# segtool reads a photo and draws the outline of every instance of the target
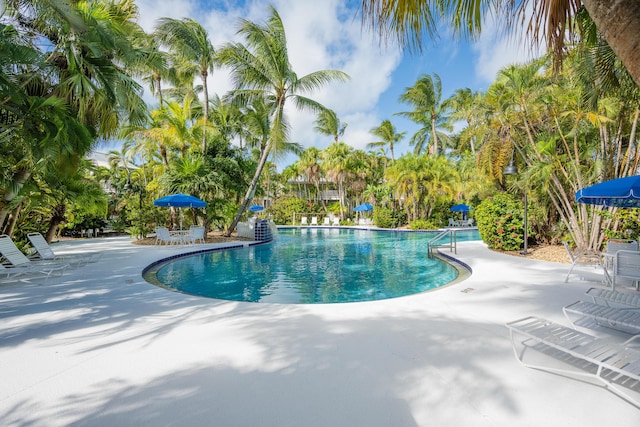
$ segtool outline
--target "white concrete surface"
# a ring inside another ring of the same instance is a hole
[[[141,270],[152,261],[186,249],[135,246],[126,237],[60,243],[53,247],[58,252],[106,251],[102,260],[46,282],[0,284],[0,425],[5,426],[350,426],[537,426],[640,426],[640,410],[601,387],[524,367],[514,358],[505,322],[531,314],[566,323],[560,308],[583,297],[585,290],[599,283],[576,280],[563,284],[567,265],[511,257],[490,252],[481,242],[460,243],[457,257],[474,268],[472,276],[463,282],[428,293],[378,302],[325,305],[284,305],[229,302],[185,295],[152,286],[142,279]]]

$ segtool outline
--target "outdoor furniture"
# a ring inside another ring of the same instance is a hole
[[[338,226],[340,225],[340,221],[339,217],[334,217],[333,220],[333,224],[334,226]]]
[[[328,217],[324,217],[324,224],[325,226],[329,226],[330,224],[330,218]]]
[[[194,243],[200,241],[201,243],[205,243],[205,228],[201,226],[191,226],[189,230],[189,237],[193,244]]]
[[[39,259],[52,261],[55,260],[68,262],[71,265],[83,266],[88,263],[98,261],[102,255],[100,252],[66,256],[57,256],[42,234],[38,232],[27,233],[27,236]]]
[[[638,241],[634,240],[614,239],[610,239],[607,243],[606,250],[603,254],[605,267],[610,270],[613,268],[613,260],[617,251],[621,250],[638,251]]]
[[[467,219],[465,220],[461,220],[459,223],[460,227],[472,227],[473,225],[473,219]]]
[[[45,275],[47,278],[54,273],[58,273],[62,274],[64,270],[70,266],[68,263],[64,263],[43,261],[32,261],[22,253],[8,235],[0,235],[0,255],[5,258],[9,264],[9,268],[18,268],[25,272],[34,273]]]
[[[630,347],[640,336],[635,336],[623,343],[619,343],[599,338],[547,320],[535,317],[527,317],[505,324],[509,329],[515,355],[519,362],[528,367],[566,376],[584,377],[597,380],[606,388],[635,405],[640,407],[640,399],[633,397],[634,387],[637,394],[640,380],[640,349]],[[536,351],[549,355],[570,365],[573,369],[530,364],[524,361],[525,356],[528,350]],[[517,341],[516,336],[524,338]]]
[[[308,218],[306,216],[302,216],[304,217],[301,217],[301,225],[303,226],[307,226],[308,224]]]
[[[175,233],[171,234],[166,227],[156,227],[156,244],[162,245],[165,244],[169,245],[178,244],[182,244],[183,240],[182,236]]]
[[[585,293],[592,298],[594,303],[609,306],[612,304],[620,305],[628,307],[635,307],[640,308],[640,294],[637,293],[623,292],[613,290],[598,288],[591,288]]]
[[[459,225],[458,221],[452,218],[448,218],[448,227],[458,227]]]
[[[575,252],[571,250],[566,240],[563,244],[571,261],[571,266],[566,276],[564,281],[567,282],[575,267],[577,266],[602,267],[606,282],[610,284],[611,280],[610,277],[602,261],[601,255],[593,251],[577,249]]]
[[[318,224],[318,220],[317,216],[313,216],[311,219],[311,225],[313,226],[317,226]]]
[[[613,270],[612,289],[615,290],[616,282],[621,278],[633,280],[636,290],[639,290],[640,280],[640,251],[620,250],[615,253],[615,257],[613,259]]]
[[[588,302],[578,301],[563,308],[563,312],[567,318],[572,324],[576,324],[571,317],[577,317],[578,321],[585,319],[591,320],[598,325],[633,334],[640,334],[640,308],[623,308],[606,306]]]

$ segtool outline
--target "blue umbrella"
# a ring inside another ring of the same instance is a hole
[[[640,176],[628,177],[610,180],[584,188],[575,193],[575,200],[580,203],[617,207],[621,207],[636,208],[640,207]]]
[[[456,212],[466,212],[472,209],[471,207],[465,204],[457,204],[450,208],[451,211]]]
[[[249,208],[249,211],[254,212],[258,212],[264,210],[264,207],[259,205],[254,205]]]
[[[199,208],[206,207],[207,203],[200,199],[193,196],[182,194],[175,194],[167,196],[154,200],[154,205],[162,207],[186,207]]]
[[[362,212],[369,211],[373,210],[373,206],[369,204],[363,204],[356,206],[354,209],[355,212]]]

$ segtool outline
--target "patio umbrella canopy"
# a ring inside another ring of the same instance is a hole
[[[363,204],[356,206],[354,209],[355,212],[364,212],[373,210],[373,206],[369,204]]]
[[[466,212],[472,209],[471,208],[471,207],[465,204],[457,204],[450,208],[451,211],[456,212]]]
[[[192,196],[179,193],[177,194],[167,196],[154,200],[154,205],[159,207],[196,208],[204,208],[207,204],[199,198]],[[182,212],[180,209],[180,229],[182,229]]]
[[[176,194],[167,196],[154,200],[154,205],[162,207],[184,207],[201,208],[206,207],[206,203],[200,199],[193,196],[182,194]]]
[[[588,204],[600,205],[614,207],[619,207],[636,208],[640,207],[640,176],[633,176],[606,181],[577,191],[575,197],[576,202]]]
[[[265,207],[258,205],[254,205],[249,208],[249,211],[254,212],[259,212],[265,209],[263,208]]]

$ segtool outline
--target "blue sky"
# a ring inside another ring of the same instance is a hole
[[[439,73],[443,86],[443,97],[447,97],[459,88],[469,87],[474,90],[485,90],[494,78],[497,71],[508,64],[526,61],[532,56],[523,42],[501,36],[492,21],[485,22],[482,37],[473,44],[457,41],[449,37],[446,28],[442,28],[440,38],[435,44],[428,41],[422,54],[405,54],[395,46],[382,47],[374,36],[361,27],[360,20],[356,15],[359,1],[323,0],[275,0],[270,3],[277,9],[283,21],[288,40],[290,61],[299,76],[321,69],[338,69],[350,74],[351,80],[347,83],[334,83],[317,92],[312,97],[335,111],[348,126],[342,141],[356,148],[364,149],[374,138],[368,131],[385,119],[390,119],[399,131],[408,131],[405,139],[396,150],[397,156],[412,149],[407,142],[417,128],[412,123],[393,114],[400,111],[408,111],[408,106],[398,102],[399,96],[423,74]],[[240,17],[256,22],[264,22],[268,15],[267,1],[249,1],[137,0],[143,28],[150,32],[160,17],[184,18],[189,17],[197,19],[207,30],[215,47],[229,41],[239,41],[235,35]],[[291,140],[308,147],[326,148],[333,140],[313,131],[314,115],[296,111],[291,108],[287,111],[292,127]],[[208,80],[210,90],[221,95],[232,88],[226,70],[217,70]],[[295,161],[295,157],[290,156],[277,162],[279,169]],[[148,94],[147,98],[151,103],[152,97]]]

